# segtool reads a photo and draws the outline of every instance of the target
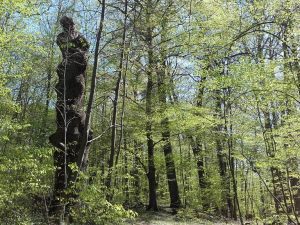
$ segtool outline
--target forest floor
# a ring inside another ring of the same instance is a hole
[[[221,220],[217,218],[203,214],[204,215],[199,217],[201,218],[186,218],[185,215],[180,216],[176,215],[172,215],[171,213],[165,212],[140,212],[137,218],[133,221],[128,222],[128,225],[238,225],[239,223],[235,221],[229,221]]]

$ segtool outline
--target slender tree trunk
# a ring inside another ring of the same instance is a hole
[[[124,181],[124,187],[125,197],[124,206],[127,207],[129,206],[129,187],[128,170],[128,156],[127,151],[128,153],[127,145],[127,141],[125,137],[124,138],[124,172],[125,176]]]
[[[129,55],[128,50],[123,50],[128,53],[124,54],[124,58],[126,54],[125,65],[125,67],[123,72],[122,81],[123,94],[122,99],[122,106],[120,124],[121,129],[120,133],[118,149],[116,156],[115,165],[119,164],[118,163],[118,160],[121,149],[121,143],[123,139],[124,127],[125,108],[126,99],[127,95],[126,84],[126,80],[128,68],[129,60]],[[124,42],[124,49],[130,49],[130,47],[128,45],[126,48],[126,42]],[[137,98],[135,90],[134,91],[134,98],[136,102],[137,100]],[[127,13],[127,1],[125,2],[126,6],[126,15]],[[128,44],[130,45],[131,43],[131,39],[130,39]]]
[[[88,140],[91,132],[90,129],[90,123],[94,98],[96,87],[96,78],[98,66],[98,62],[99,52],[100,42],[104,25],[105,11],[106,5],[105,0],[102,0],[101,7],[102,5],[99,27],[97,32],[96,47],[95,46],[94,60],[92,76],[91,83],[91,89],[89,97],[87,109],[86,114],[85,124],[78,155],[77,161],[77,165],[80,171],[86,167],[89,148],[88,144]]]
[[[283,202],[287,212],[289,213],[290,209],[288,208],[290,208],[287,201],[287,193],[285,193],[285,188],[283,182],[282,172],[277,168],[272,166],[270,169],[271,169],[272,178],[274,189],[274,195],[279,199],[283,200]],[[276,145],[272,132],[272,122],[270,117],[271,115],[268,111],[264,111],[266,112],[263,112],[265,121],[265,125],[264,129],[265,129],[264,135],[267,148],[267,153],[268,157],[273,158],[275,157],[276,151]],[[279,206],[277,206],[278,208],[279,210]]]
[[[134,139],[133,141],[134,143],[134,150],[133,163],[132,174],[133,178],[134,200],[134,205],[135,207],[139,207],[142,205],[141,196],[141,181],[139,171],[139,151],[143,151],[139,148],[139,144],[138,141]],[[133,93],[134,101],[137,102],[138,100],[138,95],[135,85],[133,88]],[[138,81],[138,76],[136,76],[136,81]]]
[[[133,165],[132,172],[133,180],[134,198],[134,206],[137,207],[141,206],[142,205],[141,198],[141,180],[140,178],[138,164],[139,166],[138,153],[139,149],[138,147],[138,143],[135,139],[134,141],[134,152]]]
[[[185,172],[183,162],[184,155],[182,149],[181,139],[181,135],[178,135],[179,152],[180,154],[180,175],[182,183],[183,190],[183,194],[182,201],[183,207],[186,207],[186,189]]]
[[[231,183],[230,176],[227,170],[227,164],[226,155],[224,151],[224,147],[223,145],[224,141],[224,137],[221,136],[224,128],[222,124],[220,124],[216,127],[216,131],[217,131],[219,135],[216,139],[216,147],[217,155],[219,166],[219,173],[222,180],[222,185],[224,189],[224,193],[222,197],[226,203],[225,203],[224,207],[221,208],[221,212],[223,216],[228,217],[228,216],[233,217],[233,204],[230,192],[230,181]],[[222,111],[222,104],[221,91],[218,90],[216,93],[216,114],[221,118],[223,118]]]
[[[103,183],[104,186],[105,184],[105,164],[106,160],[105,159],[106,153],[106,149],[102,147],[99,148],[100,154],[99,152],[100,168],[100,172]],[[102,124],[101,129],[101,133],[104,133],[105,131],[105,129],[103,125],[105,124],[106,111],[107,103],[105,102],[104,101],[101,107],[101,114],[102,118],[100,120],[100,124]]]
[[[116,139],[117,111],[120,85],[122,77],[123,71],[123,63],[125,56],[125,46],[126,32],[127,12],[127,0],[125,0],[124,11],[125,11],[124,16],[124,21],[122,37],[121,50],[119,65],[119,69],[118,76],[115,89],[115,96],[113,102],[113,108],[112,121],[111,128],[112,126],[111,135],[111,142],[110,155],[108,165],[108,173],[106,182],[106,186],[109,190],[111,186],[111,182],[114,163],[115,153],[116,143]],[[112,197],[110,193],[107,197],[110,201]]]
[[[193,152],[196,162],[198,175],[198,179],[199,187],[202,193],[202,200],[203,204],[202,205],[204,210],[206,210],[209,208],[208,199],[204,192],[207,187],[207,183],[205,177],[204,163],[203,154],[203,144],[201,140],[201,138],[198,134],[198,136],[194,138],[191,136],[188,138],[190,139]],[[197,107],[201,108],[203,105],[204,86],[203,82],[207,79],[204,77],[202,77],[199,84],[198,93],[196,104]]]
[[[199,184],[199,186],[203,191],[207,186],[205,178],[204,164],[203,155],[203,150],[201,138],[198,136],[196,139],[193,150],[194,155],[197,161],[197,165]],[[202,77],[200,82],[198,91],[197,102],[197,107],[202,107],[203,105],[204,86],[203,82],[207,79],[204,77]],[[204,205],[204,209],[208,207]]]
[[[266,213],[265,202],[265,192],[264,192],[262,183],[261,181],[259,182],[260,186],[260,199],[262,206],[261,210],[260,211],[261,216],[266,217]]]
[[[298,215],[296,211],[294,201],[295,197],[292,192],[291,185],[290,176],[290,172],[288,167],[286,167],[286,171],[287,187],[289,195],[290,204],[292,209],[292,213],[293,213],[295,218],[298,225],[300,224],[298,217]],[[296,194],[298,194],[297,191]]]
[[[232,138],[233,133],[233,129],[231,121],[232,116],[231,105],[232,104],[228,104],[224,106],[225,129],[227,134],[228,153],[229,163],[229,167],[231,175],[231,177],[233,185],[234,198],[235,206],[233,209],[233,216],[235,220],[237,220],[236,209],[238,210],[240,222],[243,224],[243,218],[241,212],[238,195],[237,182],[235,175],[235,166],[234,159],[232,156],[233,152],[233,136]],[[227,93],[229,96],[229,100],[230,98],[231,91],[228,87]],[[229,114],[230,115],[226,115],[228,110]]]
[[[54,53],[55,39],[55,35],[51,36],[51,40],[49,52],[49,57],[48,55],[49,60],[47,70],[47,75],[46,94],[46,101],[44,115],[45,120],[44,118],[43,124],[46,125],[46,119],[48,115],[49,106],[50,102],[51,86],[51,81],[53,73]],[[57,31],[59,24],[59,19],[61,14],[62,6],[62,1],[60,0],[58,3],[58,8],[56,21],[54,27],[55,25],[54,31],[53,33],[55,34]]]

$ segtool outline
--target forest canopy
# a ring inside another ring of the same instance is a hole
[[[196,220],[206,224],[216,221],[229,221],[233,224],[300,224],[300,172],[299,168],[300,112],[300,4],[298,0],[115,0],[87,0],[83,1],[49,0],[0,0],[0,224],[138,224],[146,210],[146,216],[159,211],[171,217],[175,214],[178,220]],[[58,141],[53,145],[53,133]]]

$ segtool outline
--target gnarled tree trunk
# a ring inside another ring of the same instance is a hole
[[[57,215],[57,217],[68,217],[69,213],[69,207],[73,198],[76,198],[76,192],[70,191],[66,192],[66,189],[71,189],[74,180],[75,172],[71,169],[70,165],[77,162],[78,154],[79,150],[85,123],[85,113],[83,109],[83,97],[85,86],[85,73],[87,65],[87,59],[86,55],[89,45],[86,39],[74,29],[74,24],[72,19],[67,17],[63,17],[60,22],[64,29],[64,32],[60,33],[57,38],[57,43],[62,52],[63,58],[62,62],[58,65],[57,72],[59,79],[57,85],[55,86],[57,95],[56,110],[56,118],[57,128],[56,132],[49,137],[50,142],[56,149],[54,153],[54,163],[56,168],[54,190],[50,210],[50,215]],[[83,168],[87,166],[87,153],[84,162]]]

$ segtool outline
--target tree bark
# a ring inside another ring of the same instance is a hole
[[[83,110],[83,97],[85,86],[85,73],[87,65],[87,53],[89,45],[86,39],[76,31],[72,18],[67,17],[63,17],[60,21],[65,30],[57,36],[57,43],[63,55],[63,59],[57,68],[57,72],[59,80],[56,86],[57,97],[56,108],[56,119],[57,127],[56,132],[49,137],[50,143],[58,149],[54,153],[54,163],[56,168],[54,189],[53,194],[53,201],[51,202],[50,213],[58,218],[62,217],[68,219],[70,215],[70,208],[74,203],[73,199],[78,196],[74,189],[74,179],[76,172],[72,171],[70,165],[76,162],[80,147],[80,142],[83,134],[85,118],[85,114]]]
[[[222,185],[224,189],[224,193],[222,197],[226,203],[225,202],[226,208],[224,205],[221,209],[221,213],[226,217],[230,217],[233,218],[233,204],[230,192],[230,181],[230,176],[228,173],[227,168],[227,164],[226,155],[224,152],[224,147],[223,145],[224,141],[224,137],[222,137],[223,126],[224,125],[221,124],[217,125],[216,130],[217,131],[219,135],[216,139],[216,147],[217,155],[219,166],[219,173],[222,181]],[[221,91],[217,89],[216,94],[216,113],[219,118],[223,118],[222,111],[222,104]]]
[[[149,188],[149,201],[148,205],[147,210],[152,210],[157,211],[158,209],[157,205],[156,188],[155,166],[154,159],[154,143],[152,135],[152,113],[153,101],[152,97],[153,93],[153,73],[155,65],[154,66],[153,43],[153,28],[150,23],[151,12],[152,6],[152,1],[148,0],[147,3],[146,21],[147,25],[146,34],[146,41],[148,49],[148,64],[147,75],[148,81],[147,79],[146,98],[146,114],[147,118],[146,125],[146,133],[148,153],[148,175],[147,173]]]
[[[181,202],[180,198],[176,174],[175,165],[170,137],[169,120],[167,116],[161,120],[162,134],[163,148],[165,159],[168,186],[170,197],[170,208],[178,208],[181,206]],[[161,115],[165,115],[166,106],[167,102],[166,101],[167,94],[166,87],[166,77],[165,73],[166,73],[165,57],[163,55],[162,58],[163,60],[158,66],[157,74],[159,99],[161,110]],[[164,52],[164,48],[160,51]]]

